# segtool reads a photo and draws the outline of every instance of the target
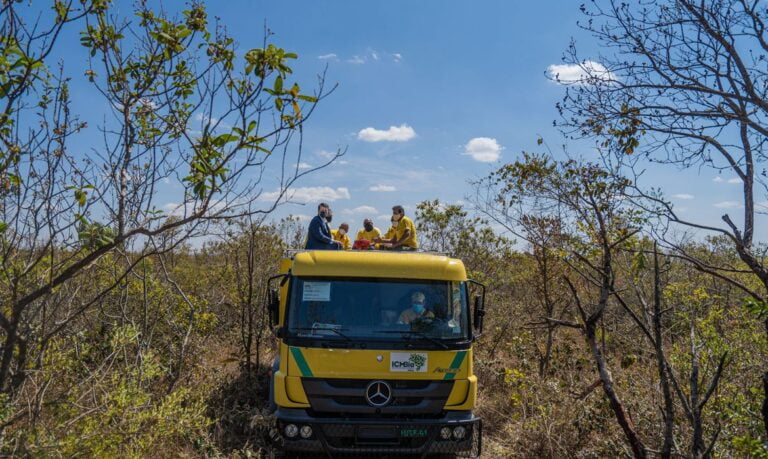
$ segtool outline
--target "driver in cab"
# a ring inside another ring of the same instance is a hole
[[[402,311],[399,317],[398,323],[403,324],[410,324],[415,320],[427,318],[434,318],[434,314],[430,311],[426,309],[425,294],[418,291],[411,294],[411,306],[408,308]]]

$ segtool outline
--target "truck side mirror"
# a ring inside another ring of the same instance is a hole
[[[473,318],[473,323],[475,332],[475,336],[480,336],[482,333],[484,317],[485,313],[483,301],[483,297],[480,295],[475,295],[474,299]]]
[[[276,288],[270,288],[268,294],[268,301],[267,308],[271,326],[274,327],[278,324],[279,320],[279,290]]]

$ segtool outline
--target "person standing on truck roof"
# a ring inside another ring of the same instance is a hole
[[[409,324],[418,319],[427,318],[434,318],[434,314],[430,311],[426,309],[426,298],[424,292],[416,291],[411,296],[411,306],[408,308],[402,311],[399,317],[398,323],[403,324]]]
[[[372,242],[376,239],[381,238],[381,234],[379,228],[374,227],[372,219],[366,218],[363,223],[363,228],[358,231],[356,238],[356,240],[366,240]]]
[[[325,203],[318,204],[318,215],[314,217],[310,222],[308,230],[307,242],[305,248],[311,250],[339,250],[342,246],[340,242],[334,240],[328,225],[327,219],[330,214],[330,207]]]
[[[351,249],[351,241],[348,235],[349,229],[349,225],[346,223],[341,223],[338,229],[334,230],[331,230],[332,236],[335,241],[340,242],[343,249],[347,250]]]
[[[389,239],[381,239],[375,242],[391,244],[391,249],[396,250],[416,250],[418,246],[416,230],[415,226],[412,220],[404,214],[404,208],[400,204],[392,207],[393,215],[393,220],[397,222],[393,237]]]

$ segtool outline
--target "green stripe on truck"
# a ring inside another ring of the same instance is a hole
[[[455,372],[449,372],[444,375],[444,380],[449,380],[454,378],[463,361],[466,355],[467,351],[459,351],[455,356],[451,364],[450,369],[458,370]]]
[[[291,353],[303,377],[313,377],[313,374],[309,366],[300,349],[296,347],[290,347]]]

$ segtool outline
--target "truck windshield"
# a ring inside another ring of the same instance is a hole
[[[344,341],[387,340],[411,340],[433,347],[444,347],[443,341],[468,340],[466,287],[460,282],[412,280],[402,281],[378,279],[293,278],[288,315],[288,331],[290,336]]]

